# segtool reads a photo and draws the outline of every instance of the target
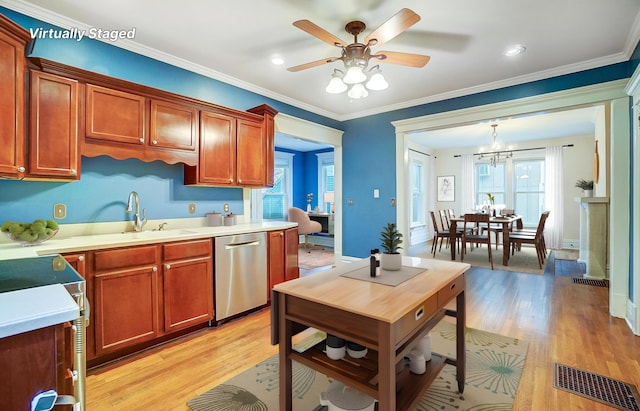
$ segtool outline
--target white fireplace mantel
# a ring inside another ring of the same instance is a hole
[[[608,228],[609,212],[609,197],[582,197],[580,200],[580,246],[579,261],[585,263],[586,267],[585,277],[596,279],[604,279],[609,277],[608,272],[608,248],[609,232]]]

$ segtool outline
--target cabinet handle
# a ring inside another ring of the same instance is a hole
[[[153,272],[157,272],[158,270],[157,266],[153,266],[152,269]]]
[[[233,178],[229,178],[229,182],[232,183],[233,183]]]
[[[238,179],[238,183],[242,183],[242,180],[240,179]]]
[[[144,138],[139,138],[139,142],[142,143],[144,143]]]
[[[84,261],[85,259],[85,257],[81,255],[81,256],[78,257],[78,261]]]
[[[157,145],[157,140],[153,140],[152,143],[153,145]]]
[[[170,270],[171,269],[171,265],[169,264],[165,264],[165,268],[166,270]]]
[[[26,170],[24,166],[18,166],[17,169],[18,172],[25,172]]]
[[[75,175],[77,174],[77,170],[73,169],[71,169],[70,172],[71,175]]]
[[[283,234],[285,233],[281,232],[278,234],[282,237],[285,235]]]

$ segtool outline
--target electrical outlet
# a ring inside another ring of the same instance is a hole
[[[391,207],[395,207],[396,205],[396,200],[395,198],[391,198],[390,202],[391,206]]]
[[[56,203],[58,204],[54,204],[53,215],[54,219],[64,219],[66,216],[66,205],[62,203]]]
[[[188,208],[189,214],[195,214],[196,212],[196,207],[195,203],[190,203]]]
[[[224,203],[223,207],[223,211],[226,213],[229,213],[230,209],[230,205],[228,203]]]

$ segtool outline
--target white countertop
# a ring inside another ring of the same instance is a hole
[[[10,292],[0,293],[0,338],[6,337],[41,328],[74,320],[79,317],[79,307],[62,284],[44,286],[24,289]]]
[[[162,242],[215,237],[255,232],[279,230],[295,227],[298,223],[280,222],[264,222],[260,223],[250,223],[231,226],[205,227],[186,227],[182,229],[175,229],[159,231],[151,231],[88,235],[81,235],[64,238],[64,225],[56,237],[39,245],[23,247],[17,243],[0,243],[0,260],[32,257],[40,255],[46,255],[85,251],[95,249],[120,247]]]

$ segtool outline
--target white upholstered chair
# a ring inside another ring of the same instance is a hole
[[[305,211],[299,208],[291,207],[288,211],[288,219],[290,222],[294,222],[298,223],[298,233],[305,235],[305,239],[303,247],[308,250],[313,246],[308,241],[308,235],[316,233],[321,232],[322,228],[321,224],[319,222],[311,220]]]

